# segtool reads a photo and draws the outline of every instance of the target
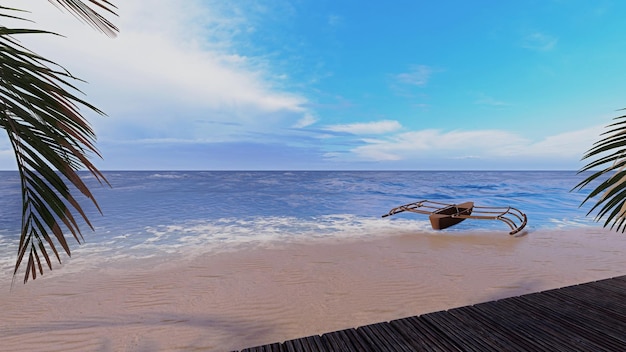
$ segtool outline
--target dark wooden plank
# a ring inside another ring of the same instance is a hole
[[[312,337],[308,339],[309,347],[311,350],[315,351],[316,349],[320,351],[324,351],[328,350],[321,337],[322,336],[317,335]]]
[[[626,302],[623,301],[626,300],[626,285],[620,289],[611,289],[604,287],[604,283],[598,282],[597,283],[593,283],[579,287],[568,288],[560,291],[570,295],[581,294],[594,300],[598,299],[592,297],[593,294],[598,293],[604,299],[608,302],[614,303],[623,307],[626,305]]]
[[[585,351],[626,351],[626,276],[613,278],[490,302],[381,323],[287,341],[282,344],[274,344],[245,349],[241,352],[276,352],[280,351],[299,352],[324,351],[350,352],[355,351],[395,351],[399,352],[420,351],[440,352],[445,351]]]
[[[477,330],[472,328],[470,321],[459,320],[455,314],[450,312],[456,311],[453,308],[452,310],[441,312],[431,313],[421,316],[426,320],[435,325],[445,333],[447,337],[458,345],[462,347],[463,350],[468,351],[482,352],[483,351],[503,351],[502,346],[493,343],[492,339],[487,339],[479,334]]]
[[[626,286],[626,275],[622,275],[622,276],[598,280],[590,282],[591,283],[597,282],[602,283],[602,282],[607,283],[614,283],[623,287],[625,284]],[[586,285],[586,283],[584,283],[580,285]]]
[[[610,320],[619,321],[626,321],[626,304],[615,302],[616,298],[603,296],[601,292],[589,292],[584,295],[578,293],[575,295],[571,295],[567,292],[563,292],[545,293],[545,299],[557,299],[567,304],[585,312],[592,318],[599,319],[602,321]]]
[[[302,341],[305,339],[297,339],[286,341],[281,344],[281,351],[290,352],[307,352],[302,345]]]
[[[329,351],[338,352],[346,352],[359,351],[364,352],[368,351],[367,347],[361,339],[359,335],[357,334],[356,329],[347,329],[338,331],[324,334],[321,336],[324,343],[328,348]]]
[[[620,319],[615,319],[599,312],[599,315],[592,304],[583,306],[571,301],[566,295],[558,295],[558,291],[548,294],[528,296],[518,298],[522,301],[529,304],[528,309],[539,309],[546,312],[550,319],[557,322],[573,334],[577,334],[598,345],[613,350],[626,346],[626,324],[624,320]]]
[[[526,296],[511,298],[509,302],[526,311],[533,314],[539,318],[536,324],[547,328],[561,340],[563,344],[573,349],[583,351],[600,351],[607,350],[603,346],[597,344],[598,340],[591,334],[589,334],[587,329],[581,328],[573,318],[562,314],[556,313],[553,306],[537,304],[546,297],[544,296],[528,295]],[[558,302],[556,308],[558,309]]]
[[[615,280],[600,280],[602,281],[593,282],[588,284],[582,287],[590,287],[597,288],[608,294],[618,295],[622,297],[622,302],[626,297],[626,285],[622,282]]]
[[[395,327],[397,332],[411,342],[416,351],[438,352],[459,351],[464,351],[461,347],[448,340],[445,334],[441,330],[429,323],[421,317],[415,316],[391,321],[389,324]]]
[[[391,326],[387,323],[378,323],[361,327],[357,329],[357,332],[363,339],[367,343],[368,347],[371,351],[407,352],[413,352],[414,350],[408,341]]]
[[[576,350],[583,351],[615,351],[615,349],[610,347],[615,341],[606,341],[587,326],[585,320],[580,321],[576,320],[577,318],[564,313],[565,307],[539,303],[547,297],[543,296],[528,295],[526,296],[511,298],[510,302],[525,310],[534,313],[541,318],[538,323],[544,326],[548,326],[562,339],[569,345]]]
[[[624,285],[626,285],[626,275],[622,276],[621,276],[610,279],[605,279],[608,280],[613,280],[619,282],[620,282]]]
[[[274,344],[262,345],[264,346],[259,346],[248,348],[241,350],[241,352],[281,352],[281,348],[279,343],[272,343]]]
[[[500,325],[504,325],[510,330],[514,330],[518,335],[522,336],[526,339],[535,341],[544,347],[538,350],[547,350],[568,352],[573,350],[568,340],[561,338],[557,327],[556,332],[554,326],[550,324],[542,324],[542,317],[537,315],[532,312],[522,308],[518,305],[511,303],[511,298],[498,301],[473,306],[481,310],[486,314],[493,317],[497,317]]]
[[[626,296],[626,292],[623,290],[626,288],[626,284],[622,281],[613,279],[609,279],[607,280],[601,280],[562,288],[557,290],[561,291],[578,290],[585,291],[591,288],[605,292],[608,294],[620,296],[624,298]]]
[[[321,336],[314,335],[308,337],[285,341],[281,346],[281,351],[294,352],[306,352],[327,351],[328,349],[322,341]]]
[[[597,315],[601,315],[603,319],[607,318],[622,321],[626,321],[626,302],[618,302],[621,298],[609,296],[603,291],[589,287],[585,292],[577,292],[567,291],[551,293],[546,293],[547,296],[557,295],[565,298],[567,301],[577,305],[582,309],[589,310],[593,310]]]
[[[496,303],[492,304],[486,303],[471,306],[473,316],[493,331],[500,334],[499,338],[503,344],[510,344],[505,350],[518,351],[559,350],[551,348],[542,336],[542,331],[529,332],[525,326],[527,321],[515,319],[511,319],[511,313],[515,316],[518,314],[507,309],[501,309],[502,307]]]
[[[511,329],[506,320],[495,320],[493,316],[485,315],[483,311],[477,307],[473,306],[467,306],[447,311],[449,314],[456,317],[460,323],[458,329],[465,329],[470,333],[486,341],[497,350],[502,351],[516,351],[525,352],[539,349],[541,347],[533,342],[533,340],[528,339],[521,335],[517,334],[516,329]]]

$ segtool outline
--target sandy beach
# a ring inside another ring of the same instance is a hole
[[[186,351],[190,350],[227,351],[431,312],[481,302],[622,275],[626,274],[626,236],[597,228],[583,228],[572,230],[532,231],[521,237],[511,237],[503,232],[462,233],[458,232],[390,234],[358,239],[325,239],[295,243],[267,243],[261,246],[220,253],[209,253],[184,257],[180,255],[137,260],[91,262],[76,260],[25,285],[16,280],[11,290],[10,276],[1,283],[0,349],[4,351]]]

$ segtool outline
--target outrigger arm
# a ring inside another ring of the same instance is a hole
[[[416,202],[410,203],[393,208],[386,214],[382,215],[382,218],[406,211],[410,212],[429,215],[430,222],[433,229],[440,230],[456,224],[466,219],[489,220],[498,220],[503,222],[508,225],[511,230],[508,234],[513,235],[520,232],[527,225],[527,216],[518,209],[509,206],[505,207],[496,207],[474,206],[473,202],[467,202],[459,204],[449,204],[433,201],[424,200]]]

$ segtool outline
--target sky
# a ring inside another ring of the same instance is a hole
[[[41,35],[22,36],[20,40],[29,48],[59,64],[86,82],[77,83],[85,99],[107,113],[105,118],[83,109],[95,130],[102,159],[93,156],[93,163],[102,170],[578,170],[587,163],[580,159],[626,104],[622,86],[626,79],[626,28],[623,24],[626,2],[618,0],[465,1],[283,0],[115,0],[118,16],[106,16],[120,28],[117,38],[109,38],[44,0],[4,0],[1,4],[30,10],[27,17],[35,22],[18,25],[49,30],[63,36]],[[15,169],[14,157],[4,135],[0,139],[0,169]]]

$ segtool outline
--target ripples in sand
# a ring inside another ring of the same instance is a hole
[[[511,237],[501,232],[387,234],[365,240],[343,240],[319,239],[304,243],[278,244],[268,247],[186,257],[184,253],[158,258],[85,263],[83,271],[79,261],[25,285],[17,284],[9,292],[9,281],[4,282],[1,301],[0,347],[9,350],[52,351],[139,351],[156,350],[181,351],[195,349],[225,351],[352,327],[621,275],[626,271],[626,236],[594,228],[563,231],[533,231],[522,237]]]

